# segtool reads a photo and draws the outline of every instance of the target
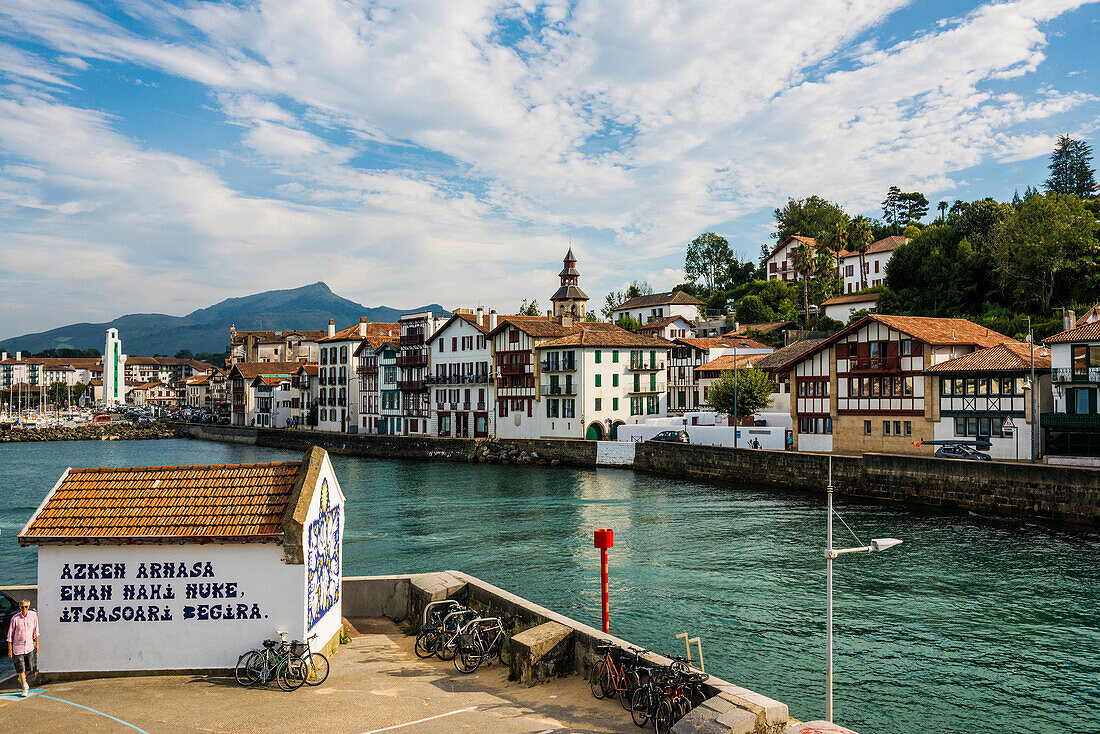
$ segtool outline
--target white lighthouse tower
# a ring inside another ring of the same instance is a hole
[[[124,402],[125,398],[125,369],[126,355],[121,352],[121,342],[118,336],[117,329],[112,328],[107,330],[102,360],[103,372],[104,407],[108,408]]]

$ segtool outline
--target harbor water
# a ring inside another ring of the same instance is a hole
[[[678,632],[701,637],[707,671],[789,704],[792,715],[805,720],[822,717],[824,702],[824,497],[747,487],[718,486],[638,474],[625,470],[442,463],[332,457],[347,500],[344,575],[408,573],[456,568],[596,627],[600,620],[599,559],[592,540],[594,528],[613,527],[616,542],[609,554],[612,632],[659,652],[684,652]],[[885,553],[841,557],[835,565],[835,719],[863,734],[992,731],[1007,733],[1100,732],[1100,531],[839,499],[838,510],[860,541],[837,522],[837,545],[858,545],[874,537],[899,537],[905,543]],[[160,441],[20,443],[0,445],[0,584],[36,583],[36,552],[19,547],[15,536],[66,467],[237,463],[298,460],[297,452],[180,439]]]

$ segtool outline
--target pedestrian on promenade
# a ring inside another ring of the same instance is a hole
[[[793,450],[793,433],[786,433],[786,450],[789,451]]]
[[[29,692],[27,681],[27,676],[35,671],[36,667],[35,657],[39,647],[39,633],[38,618],[36,612],[30,611],[30,602],[25,599],[20,602],[20,613],[12,617],[7,634],[8,654],[12,659],[22,688],[22,697],[27,697]]]

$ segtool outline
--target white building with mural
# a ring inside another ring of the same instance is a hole
[[[314,446],[299,463],[127,468],[68,468],[18,536],[21,546],[38,546],[38,609],[41,633],[39,668],[46,674],[118,671],[185,671],[233,668],[241,654],[284,631],[295,641],[315,636],[314,650],[331,642],[341,630],[342,535],[344,527],[344,498],[326,451]]]

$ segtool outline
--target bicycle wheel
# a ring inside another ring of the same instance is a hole
[[[458,632],[456,629],[449,632],[440,633],[440,637],[437,643],[435,653],[440,660],[449,661],[455,657]]]
[[[327,657],[320,653],[312,652],[308,661],[307,676],[305,682],[309,686],[318,686],[325,682],[329,674],[330,665]]]
[[[631,711],[631,702],[633,694],[640,684],[640,679],[637,673],[632,670],[624,672],[623,679],[623,688],[618,691],[620,703],[624,710]]]
[[[308,663],[301,657],[292,653],[282,661],[276,671],[276,678],[280,688],[286,691],[293,691],[302,686],[308,676]]]
[[[673,721],[673,707],[671,701],[667,698],[660,701],[654,714],[653,719],[655,734],[670,734]]]
[[[590,686],[592,694],[595,698],[600,699],[605,698],[604,680],[608,675],[606,660],[602,660],[594,670],[590,682]]]
[[[258,651],[249,651],[241,656],[238,661],[235,670],[235,677],[238,684],[246,687],[255,684],[259,679],[250,674],[250,664],[253,658],[259,656]]]
[[[634,724],[639,727],[644,727],[649,720],[652,701],[651,691],[649,686],[643,686],[636,689],[631,698],[631,714]]]
[[[483,660],[483,650],[480,640],[476,640],[471,644],[464,644],[455,654],[453,660],[455,668],[460,672],[466,674],[473,673],[480,665]]]
[[[417,656],[422,659],[430,657],[436,653],[440,638],[440,633],[435,630],[423,631],[417,635],[414,647],[414,651]]]
[[[252,684],[258,683],[265,684],[270,681],[272,672],[270,659],[266,650],[262,652],[256,652],[246,660],[246,673],[253,683]]]

